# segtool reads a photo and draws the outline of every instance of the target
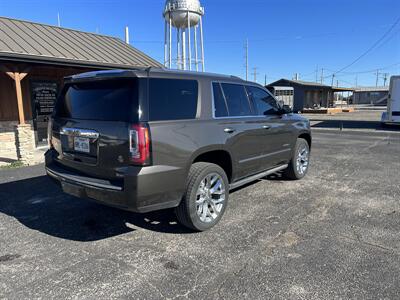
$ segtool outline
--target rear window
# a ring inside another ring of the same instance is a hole
[[[177,120],[192,119],[196,118],[198,97],[198,83],[194,80],[161,79],[154,78],[149,80],[149,120],[152,121]]]
[[[138,120],[138,79],[128,79],[126,80],[116,80],[81,83],[67,85],[62,96],[57,103],[56,110],[56,116],[66,118],[89,120],[112,121],[134,122]]]
[[[215,112],[215,117],[226,117],[228,116],[228,112],[224,96],[223,94],[219,83],[213,83],[214,106]]]

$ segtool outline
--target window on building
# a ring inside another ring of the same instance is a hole
[[[163,79],[158,79],[154,78],[149,80],[149,120],[152,121],[175,120],[193,119],[196,118],[198,97],[198,82],[194,80]]]

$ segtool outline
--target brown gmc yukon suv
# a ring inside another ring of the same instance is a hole
[[[228,204],[229,191],[280,170],[289,179],[300,179],[307,174],[311,144],[310,124],[307,119],[283,109],[273,96],[262,86],[230,76],[158,69],[136,69],[92,72],[66,78],[64,87],[49,124],[49,136],[50,148],[46,155],[46,173],[60,183],[64,192],[82,198],[89,198],[104,204],[136,212],[146,212],[174,207],[178,219],[182,224],[194,230],[201,231],[209,229],[221,219]]]

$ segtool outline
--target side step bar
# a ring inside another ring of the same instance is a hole
[[[256,174],[251,176],[230,184],[229,189],[231,190],[239,187],[251,182],[277,172],[283,170],[287,168],[289,166],[286,164],[281,166]]]

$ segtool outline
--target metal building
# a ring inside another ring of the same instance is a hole
[[[328,108],[334,106],[335,98],[335,93],[346,92],[351,92],[354,90],[352,88],[334,87],[317,83],[298,80],[281,79],[268,85],[267,88],[280,87],[292,87],[294,95],[293,104],[293,111],[302,111],[306,108],[323,107]]]
[[[384,106],[387,105],[387,101],[389,92],[389,87],[387,86],[383,86],[385,87],[357,87],[354,91],[352,100],[353,104],[363,104],[376,105],[380,105]]]
[[[53,109],[56,98],[65,76],[93,70],[120,68],[125,69],[137,67],[163,67],[160,63],[138,50],[127,44],[118,38],[24,21],[0,17],[0,162],[19,159],[26,163],[32,162],[32,154],[36,148],[47,144],[47,120]]]

